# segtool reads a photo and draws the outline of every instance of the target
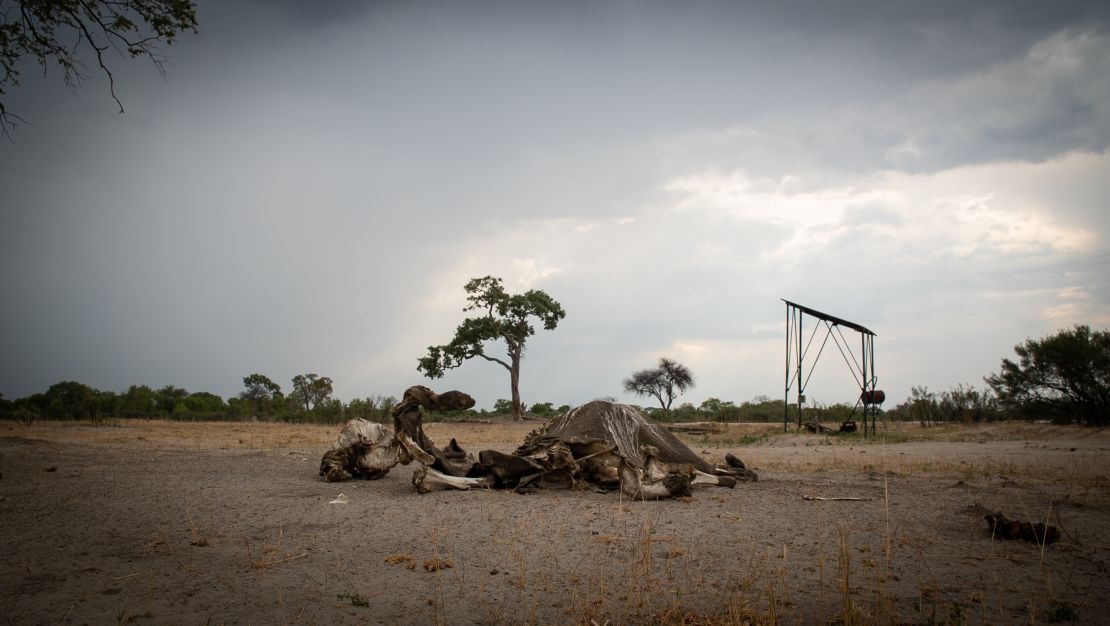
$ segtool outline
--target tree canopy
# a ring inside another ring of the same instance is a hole
[[[184,388],[179,388],[172,385],[167,385],[154,391],[154,398],[157,405],[163,414],[172,414],[177,405],[183,401],[190,393]]]
[[[329,399],[333,391],[333,381],[328,377],[312,373],[296,375],[292,380],[293,388],[289,395],[290,399],[304,405],[306,411],[311,410]]]
[[[66,86],[74,90],[89,78],[85,55],[95,58],[97,69],[107,78],[110,93],[122,114],[123,106],[116,92],[115,77],[109,66],[109,55],[147,57],[164,78],[166,58],[161,45],[171,45],[179,33],[187,31],[197,32],[196,5],[192,0],[14,0],[14,6],[4,3],[0,12],[0,132],[5,136],[24,119],[6,109],[3,97],[10,88],[20,86],[21,63],[29,60],[40,66],[44,75],[52,63],[59,68]]]
[[[536,333],[530,318],[537,318],[545,330],[554,330],[565,315],[562,306],[543,290],[530,290],[522,294],[511,294],[506,291],[501,278],[487,276],[470,280],[464,287],[469,304],[462,311],[480,311],[479,316],[467,318],[459,325],[452,340],[446,345],[429,346],[427,355],[419,360],[417,369],[433,379],[442,377],[446,370],[458,367],[468,359],[479,357],[502,366],[510,373],[513,415],[517,420],[523,415],[519,391],[520,364],[527,339]],[[490,341],[503,341],[506,347],[506,359],[486,354],[485,344]]]
[[[664,411],[669,411],[674,398],[695,386],[693,375],[687,367],[673,360],[666,358],[660,358],[658,367],[639,371],[623,381],[624,390],[642,397],[650,396],[656,398],[660,403]]]
[[[1110,331],[1093,331],[1087,325],[1079,325],[1072,329],[1060,331],[1055,335],[1038,340],[1030,339],[1014,347],[1019,362],[1003,359],[1000,372],[984,378],[1004,405],[1032,417],[1042,416],[1060,421],[1071,421],[1100,426],[1110,423]]]
[[[258,413],[268,413],[273,407],[273,403],[282,400],[283,396],[280,386],[264,375],[258,373],[254,373],[243,378],[244,390],[239,397],[243,400],[251,403],[253,410]]]

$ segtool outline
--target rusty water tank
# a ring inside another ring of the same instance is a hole
[[[885,392],[882,390],[866,390],[861,395],[861,400],[866,405],[881,405],[885,400]]]

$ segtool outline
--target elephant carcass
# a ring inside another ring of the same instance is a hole
[[[321,460],[320,473],[330,481],[351,475],[378,479],[396,464],[417,461],[422,465],[413,473],[413,483],[420,494],[444,489],[501,488],[519,489],[536,487],[587,488],[604,491],[620,489],[630,497],[645,500],[689,495],[692,485],[705,484],[733,487],[737,479],[754,480],[754,473],[731,461],[728,468],[713,467],[674,436],[629,406],[598,400],[571,410],[529,434],[522,445],[511,454],[490,450],[480,452],[477,461],[453,440],[441,450],[423,432],[421,409],[446,410],[473,407],[473,398],[460,392],[436,394],[426,387],[416,386],[406,391],[404,398],[393,410],[394,428],[357,419],[347,423],[336,444]]]
[[[497,476],[499,486],[515,487],[524,484],[572,486],[581,482],[598,489],[619,488],[632,498],[654,499],[689,495],[693,484],[709,484],[732,487],[737,483],[731,469],[713,467],[670,433],[630,406],[604,401],[594,401],[571,410],[531,433],[512,456],[485,450],[479,456],[482,467]]]

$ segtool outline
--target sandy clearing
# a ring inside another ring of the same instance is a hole
[[[733,450],[762,473],[759,483],[700,491],[688,502],[629,503],[616,494],[549,491],[527,496],[498,492],[416,494],[409,483],[412,468],[397,468],[381,481],[328,484],[316,477],[317,463],[338,427],[248,423],[203,424],[143,421],[113,426],[0,423],[0,514],[5,532],[0,543],[0,620],[14,624],[63,623],[448,623],[634,623],[694,616],[754,621],[827,622],[850,612],[865,621],[981,620],[988,623],[1044,621],[1050,610],[1073,612],[1082,624],[1102,622],[1100,606],[1110,587],[1106,530],[1110,528],[1110,437],[1100,431],[1023,426],[932,433],[945,439],[862,445],[808,435],[771,436],[751,445],[718,446],[690,437],[691,447],[714,457]],[[1066,538],[1053,546],[992,541],[969,507],[977,504],[1015,516],[1060,518]],[[429,424],[428,433],[439,442],[455,435],[468,450],[489,447],[510,452],[534,424],[444,424]],[[870,498],[864,502],[809,502],[802,495],[847,495]],[[449,569],[426,572],[423,563],[435,557],[453,564]],[[416,568],[386,562],[391,555],[409,556]],[[327,505],[341,491],[349,497],[348,505]]]

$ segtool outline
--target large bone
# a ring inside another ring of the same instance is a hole
[[[412,477],[412,482],[419,493],[423,494],[448,489],[469,490],[473,488],[490,488],[494,482],[492,476],[477,478],[469,478],[449,476],[423,465],[415,470]]]
[[[402,431],[398,431],[395,435],[396,439],[411,458],[425,465],[430,465],[435,462],[435,458],[430,454],[426,452],[406,433]]]
[[[632,499],[639,500],[652,500],[691,495],[690,488],[693,473],[670,473],[657,480],[645,480],[646,476],[644,471],[634,467],[627,462],[622,460],[618,470],[621,481],[621,490]]]
[[[645,461],[645,466],[642,478],[649,483],[654,483],[666,479],[668,475],[679,474],[688,474],[692,471],[693,475],[689,485],[708,485],[734,488],[738,479],[730,475],[714,475],[681,465],[668,464],[661,461],[657,455],[657,449],[652,446],[643,446],[642,451]]]
[[[330,482],[340,481],[348,475],[370,479],[376,479],[385,476],[396,464],[411,462],[411,458],[395,440],[393,430],[387,426],[357,418],[348,421],[344,426],[331,450],[325,453],[321,461],[320,474]]]
[[[724,475],[716,475],[708,474],[694,469],[695,476],[691,484],[696,485],[704,484],[708,485],[734,488],[737,483],[737,479],[732,476]]]

